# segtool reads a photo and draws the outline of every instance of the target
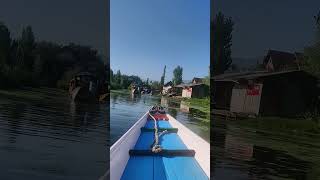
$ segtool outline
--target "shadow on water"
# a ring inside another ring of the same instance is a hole
[[[53,95],[50,99],[38,100],[30,100],[14,99],[0,96],[0,150],[1,160],[7,163],[0,163],[0,179],[17,179],[21,178],[38,180],[43,179],[97,179],[104,174],[108,164],[107,153],[107,145],[108,141],[107,136],[108,122],[108,108],[104,105],[78,105],[70,103],[69,98],[56,98],[56,94],[48,91],[47,96]],[[44,94],[43,89],[40,94]]]
[[[241,130],[235,135],[229,133],[225,125],[221,124],[217,124],[213,131],[213,137],[211,146],[213,155],[211,158],[212,162],[211,166],[213,177],[218,180],[223,179],[229,180],[246,179],[282,179],[303,180],[308,179],[310,171],[313,167],[313,163],[302,160],[289,154],[285,151],[274,150],[273,148],[258,146],[248,142],[245,138],[241,136]]]

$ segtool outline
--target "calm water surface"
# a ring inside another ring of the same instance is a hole
[[[152,96],[148,95],[134,96],[129,95],[131,94],[119,93],[111,93],[110,98],[110,132],[111,144],[118,140],[141,116],[145,114],[152,105],[159,104],[167,108],[168,113],[174,117],[179,121],[189,128],[204,139],[209,142],[210,136],[210,129],[198,119],[207,117],[205,113],[200,112],[195,109],[189,108],[186,103],[182,102],[172,102],[168,99],[164,97]]]
[[[235,125],[237,123],[231,123],[216,116],[214,123],[212,142],[211,146],[212,150],[212,160],[211,169],[214,179],[219,180],[254,180],[258,179],[277,180],[320,180],[320,135],[314,134],[309,134],[295,135],[291,133],[279,132],[270,132],[260,131],[256,129],[243,128]]]
[[[50,89],[36,91],[33,89],[32,94],[36,96],[38,100],[25,99],[9,96],[0,95],[0,154],[1,158],[0,169],[0,179],[4,179],[9,180],[13,179],[40,180],[46,179],[65,180],[88,180],[97,179],[103,175],[108,167],[107,150],[108,109],[106,105],[83,105],[81,106],[70,103],[67,94]],[[30,94],[30,91],[25,92]]]

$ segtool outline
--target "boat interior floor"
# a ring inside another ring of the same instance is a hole
[[[133,153],[131,154],[128,162],[124,171],[122,175],[121,180],[164,180],[205,180],[209,179],[198,163],[194,157],[194,154],[188,152],[194,151],[187,148],[187,147],[180,138],[177,133],[178,130],[173,130],[159,137],[159,143],[164,151],[167,152],[163,155],[148,153],[142,154],[146,151],[150,150],[152,144],[154,140],[154,132],[149,130],[155,128],[154,127],[154,120],[147,120],[145,126],[141,129],[141,133],[132,151],[137,152],[143,152],[137,155]],[[158,128],[163,129],[175,129],[170,125],[170,121],[166,121],[158,120],[157,122]],[[142,130],[147,128],[148,130]]]

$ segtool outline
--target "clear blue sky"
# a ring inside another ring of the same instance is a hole
[[[160,0],[156,1],[152,0],[110,0],[110,53],[111,68],[115,71],[120,69],[122,73],[130,75],[137,75],[144,79],[149,78],[152,80],[160,80],[164,66],[167,65],[166,81],[172,80],[173,68],[179,65],[183,67],[183,80],[190,80],[194,77],[202,77],[208,75],[210,60],[210,0],[204,0],[199,1],[191,0]]]

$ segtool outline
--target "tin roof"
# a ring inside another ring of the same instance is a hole
[[[177,87],[189,87],[202,85],[205,83],[189,83],[187,84],[181,84],[174,86]]]
[[[264,71],[260,71],[241,73],[224,74],[213,77],[212,79],[216,81],[232,81],[236,82],[236,80],[243,79],[252,79],[262,77],[272,76],[277,75],[286,74],[296,72],[305,72],[301,70],[288,70],[286,71],[270,72]]]

